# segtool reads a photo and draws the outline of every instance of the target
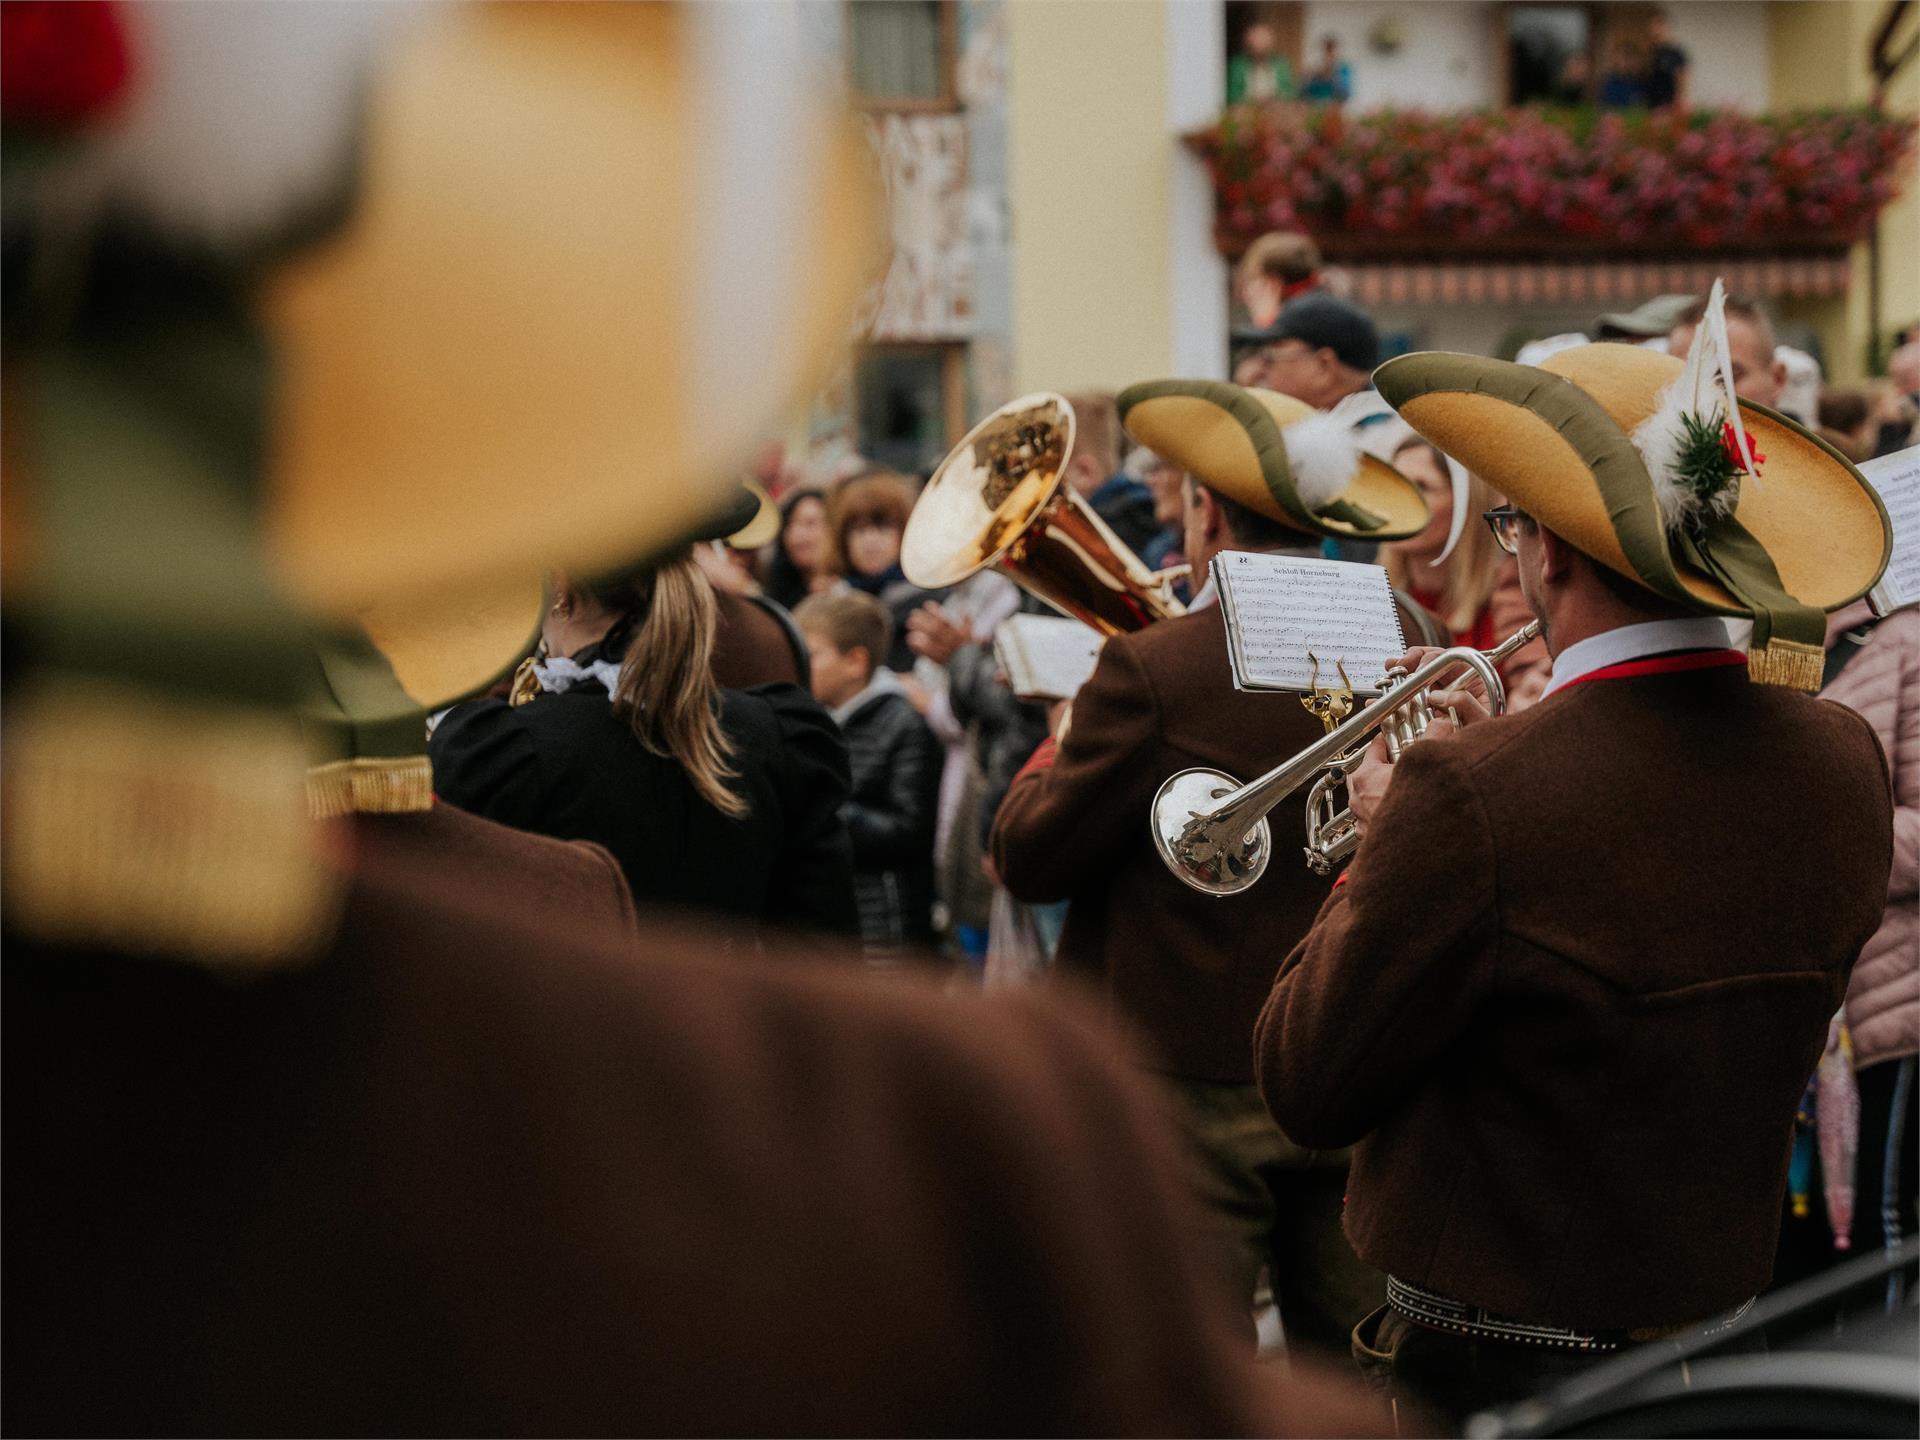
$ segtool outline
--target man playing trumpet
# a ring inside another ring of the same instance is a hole
[[[1849,711],[1791,693],[1818,687],[1825,615],[1875,583],[1890,543],[1879,502],[1848,462],[1789,420],[1733,402],[1722,330],[1686,363],[1616,344],[1567,350],[1536,368],[1465,356],[1413,354],[1381,367],[1378,388],[1413,427],[1513,500],[1487,517],[1518,568],[1555,662],[1544,700],[1532,710],[1488,722],[1459,694],[1460,733],[1440,723],[1389,768],[1379,752],[1351,778],[1363,842],[1308,934],[1286,958],[1258,1026],[1259,1085],[1278,1123],[1304,1145],[1355,1145],[1345,1229],[1360,1257],[1388,1273],[1388,1303],[1353,1334],[1362,1367],[1456,1416],[1531,1392],[1598,1356],[1738,1312],[1769,1280],[1794,1112],[1860,947],[1879,922],[1892,853],[1886,764],[1870,727]],[[1731,649],[1723,616],[1753,620],[1751,654]]]
[[[1222,614],[1203,588],[1191,612],[1109,640],[1059,742],[1047,741],[1013,784],[998,813],[991,841],[994,863],[1012,893],[1029,902],[1071,900],[1057,964],[1096,981],[1153,1046],[1197,1154],[1199,1185],[1217,1223],[1236,1303],[1250,1304],[1260,1268],[1268,1266],[1290,1344],[1336,1348],[1381,1294],[1381,1277],[1359,1264],[1339,1229],[1347,1157],[1337,1146],[1318,1152],[1294,1144],[1273,1125],[1253,1084],[1252,1029],[1273,977],[1276,936],[1286,945],[1304,934],[1329,885],[1301,867],[1228,899],[1199,895],[1166,872],[1143,820],[1157,784],[1171,772],[1199,764],[1244,773],[1262,768],[1275,749],[1317,739],[1322,725],[1290,697],[1239,692],[1233,687]],[[1213,382],[1170,381],[1132,387],[1118,397],[1128,433],[1187,474],[1183,498],[1184,547],[1199,584],[1213,555],[1229,548],[1315,554],[1322,535],[1392,538],[1419,532],[1427,512],[1416,488],[1383,462],[1360,456],[1346,427],[1289,397]]]

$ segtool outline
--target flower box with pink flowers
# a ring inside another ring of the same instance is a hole
[[[1530,109],[1442,114],[1390,110],[1357,115],[1333,106],[1269,103],[1230,106],[1213,126],[1186,139],[1210,166],[1216,190],[1216,242],[1232,257],[1267,230],[1305,230],[1338,259],[1560,256],[1642,256],[1705,252],[1832,253],[1864,237],[1879,212],[1910,182],[1915,123],[1866,109],[1761,116],[1720,109],[1653,113]]]

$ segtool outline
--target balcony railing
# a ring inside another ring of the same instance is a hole
[[[1218,122],[1186,140],[1209,164],[1216,188],[1216,244],[1230,258],[1269,230],[1305,230],[1336,259],[1514,258],[1579,255],[1612,258],[1707,253],[1831,254],[1862,238],[1909,177],[1917,130],[1912,120],[1865,109],[1756,116],[1725,110],[1653,113],[1526,109],[1448,114],[1385,111],[1357,115],[1332,106],[1271,103],[1228,107]]]

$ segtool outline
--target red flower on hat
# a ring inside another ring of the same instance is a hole
[[[6,0],[0,7],[0,115],[9,126],[19,124],[38,129],[63,129],[85,121],[108,107],[125,89],[132,70],[124,30],[117,8],[107,0]]]
[[[1729,460],[1735,469],[1741,470],[1758,477],[1766,456],[1758,450],[1756,438],[1750,434],[1745,435],[1746,451],[1742,453],[1740,441],[1731,420],[1724,420],[1722,428],[1722,442]]]

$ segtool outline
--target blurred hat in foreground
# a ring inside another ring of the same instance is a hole
[[[321,611],[354,613],[382,594],[512,572],[532,553],[585,568],[623,563],[697,520],[773,419],[806,398],[849,333],[855,297],[879,266],[877,191],[863,137],[807,84],[794,6],[532,5],[491,6],[442,17],[377,80],[354,215],[337,236],[293,265],[270,291],[269,314],[285,368],[287,405],[276,438],[269,509],[276,564],[296,598]]]
[[[852,122],[810,84],[791,7],[180,5],[6,7],[5,576],[10,638],[23,661],[9,678],[5,871],[10,928],[242,965],[297,951],[329,923],[336,883],[316,859],[302,784],[310,758],[359,770],[359,800],[429,802],[424,757],[393,753],[425,714],[511,665],[537,622],[543,568],[620,562],[683,533],[727,487],[760,432],[807,392],[848,337],[858,291],[877,265],[877,187]],[[35,50],[49,63],[119,57],[95,95],[47,99]]]

